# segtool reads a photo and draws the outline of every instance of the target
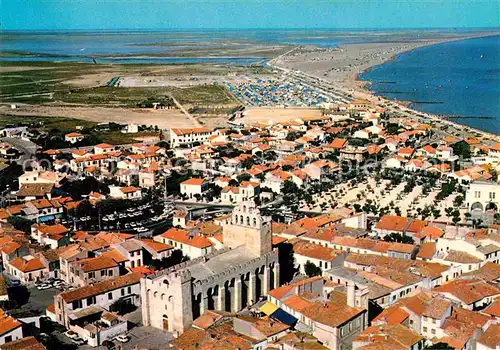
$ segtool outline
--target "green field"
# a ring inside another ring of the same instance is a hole
[[[0,128],[10,125],[17,125],[30,123],[28,124],[34,127],[41,131],[49,131],[53,129],[56,129],[64,133],[75,131],[77,126],[81,126],[85,128],[90,128],[95,127],[98,123],[79,119],[60,117],[23,116],[11,115],[0,115]]]
[[[119,106],[133,108],[145,100],[152,99],[161,101],[171,94],[180,102],[184,104],[205,106],[238,103],[224,87],[212,85],[202,85],[186,88],[165,87],[161,88],[137,87],[108,87],[104,86],[80,87],[67,83],[83,77],[90,77],[104,74],[111,76],[137,75],[142,76],[169,75],[201,75],[205,74],[224,75],[231,71],[253,71],[260,68],[241,67],[231,68],[222,66],[198,65],[158,65],[112,65],[102,64],[39,62],[0,62],[0,102],[7,103],[17,102],[19,103],[64,105],[68,104],[81,105]]]

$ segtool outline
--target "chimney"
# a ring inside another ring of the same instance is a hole
[[[347,286],[347,305],[353,307],[355,307],[355,285],[352,281],[348,281]]]

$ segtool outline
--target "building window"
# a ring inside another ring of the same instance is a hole
[[[89,278],[95,278],[95,272],[90,272],[89,274]]]
[[[12,336],[6,336],[4,339],[6,344],[7,343],[8,343],[12,341]]]
[[[94,304],[95,304],[95,298],[96,297],[92,296],[88,298],[87,299],[87,306]]]
[[[101,270],[101,277],[105,275],[106,274],[106,270]]]
[[[125,294],[125,289],[122,288],[121,291],[121,296],[124,296]]]
[[[424,333],[427,332],[427,327],[423,327],[423,331]]]
[[[113,276],[113,271],[111,270],[108,271],[108,276]]]
[[[435,329],[431,329],[431,332],[434,336],[436,334],[436,330]]]
[[[112,300],[113,299],[112,292],[108,293],[108,300]]]
[[[127,289],[128,294],[131,294],[132,293],[130,285]]]
[[[77,309],[82,308],[82,300],[76,300],[78,301],[74,301],[73,300],[72,305],[73,310]]]

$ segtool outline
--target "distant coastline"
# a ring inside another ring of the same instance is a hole
[[[419,105],[434,104],[444,104],[444,101],[420,101],[416,100],[414,101],[396,98],[396,100],[391,99],[389,100],[386,95],[388,94],[394,96],[397,92],[388,92],[378,91],[370,89],[370,86],[384,83],[385,82],[372,81],[368,78],[363,81],[361,76],[370,72],[380,66],[388,64],[392,61],[400,57],[411,53],[416,50],[420,50],[426,47],[453,42],[472,40],[500,36],[496,32],[495,34],[463,38],[430,43],[399,52],[384,62],[368,67],[354,77],[359,84],[359,89],[364,93],[369,94],[377,98],[382,98],[386,101],[390,101],[399,104],[404,107],[415,111],[419,113],[424,113],[457,125],[465,126],[475,132],[489,135],[492,137],[498,137],[500,133],[497,131],[488,130],[488,125],[481,129],[476,126],[465,123],[461,123],[459,119],[467,120],[471,120],[475,119],[479,120],[494,119],[498,120],[496,115],[466,115],[458,113],[430,113],[419,107]]]
[[[444,43],[457,41],[458,42],[476,38],[496,36],[500,35],[500,31],[494,30],[474,34],[440,38],[434,40],[418,41],[396,41],[389,43],[343,44],[333,51],[298,50],[284,56],[271,61],[274,66],[282,69],[299,71],[305,75],[329,85],[341,92],[354,98],[366,99],[374,103],[390,105],[405,111],[452,126],[457,129],[465,127],[469,130],[496,140],[500,140],[497,134],[457,122],[460,116],[456,115],[434,114],[411,108],[411,101],[405,101],[404,99],[390,100],[382,96],[376,95],[374,91],[368,89],[370,82],[361,80],[359,75],[392,61],[400,56],[422,48]],[[450,116],[453,121],[449,120]]]

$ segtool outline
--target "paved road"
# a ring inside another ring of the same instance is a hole
[[[20,138],[9,138],[0,138],[0,142],[4,142],[9,144],[24,153],[16,162],[22,165],[28,165],[29,161],[35,159],[34,156],[37,150],[37,145],[31,141]]]
[[[178,102],[173,96],[169,94],[169,96],[173,101],[176,105],[186,117],[190,119],[196,126],[197,127],[201,127],[202,125]]]
[[[129,350],[141,348],[156,349],[162,350],[165,349],[171,349],[169,344],[174,338],[171,333],[151,327],[135,327],[127,333],[130,339],[128,343],[121,343],[117,341],[113,341],[117,346],[121,346],[121,349],[125,350]],[[86,350],[107,350],[105,346],[93,347],[86,345],[79,347],[79,349]]]

